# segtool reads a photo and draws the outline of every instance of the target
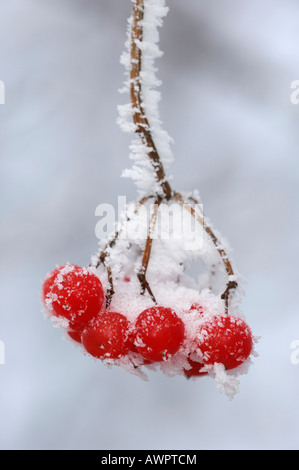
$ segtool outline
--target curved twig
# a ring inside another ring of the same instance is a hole
[[[184,207],[183,208],[189,212],[202,226],[208,235],[215,246],[220,256],[225,268],[228,277],[234,276],[234,272],[230,261],[226,252],[220,243],[217,237],[211,228],[211,227],[206,224],[204,217],[196,213],[195,209],[189,204],[186,204],[183,198],[180,194],[176,192],[172,198]],[[236,281],[229,280],[226,285],[226,289],[220,297],[225,301],[225,310],[228,314],[228,304],[230,291],[236,288],[238,285]],[[195,198],[192,198],[193,201],[196,201]]]
[[[144,251],[142,261],[141,267],[137,275],[138,278],[141,285],[141,294],[144,295],[146,289],[155,304],[157,304],[156,299],[146,278],[146,275],[150,258],[152,247],[153,237],[156,224],[157,220],[158,210],[162,200],[161,198],[157,198],[156,202],[155,200],[154,211],[149,225],[149,229]]]
[[[151,161],[157,180],[161,187],[166,200],[170,200],[172,194],[172,190],[169,183],[166,179],[164,168],[154,141],[151,131],[149,121],[145,114],[142,95],[142,81],[141,77],[142,63],[142,52],[139,46],[143,39],[143,24],[142,24],[144,16],[144,0],[134,0],[133,13],[133,19],[131,41],[131,60],[130,83],[130,94],[133,113],[133,120],[136,127],[136,131],[140,136],[143,143],[148,150],[148,156]]]
[[[95,266],[96,270],[102,263],[104,265],[107,271],[108,284],[109,286],[106,295],[106,308],[109,308],[113,296],[115,292],[114,289],[113,276],[111,268],[106,262],[106,260],[109,255],[108,250],[114,247],[120,235],[121,230],[117,230],[114,235],[112,239],[108,242],[104,249],[99,253],[97,264]],[[145,196],[137,202],[134,213],[137,214],[141,206],[147,203],[151,199],[155,197],[153,195]],[[126,220],[129,220],[128,216]]]
[[[151,162],[158,183],[161,189],[162,194],[146,196],[138,202],[135,209],[135,214],[150,198],[156,197],[155,208],[155,212],[149,226],[149,231],[143,255],[141,270],[136,274],[141,284],[141,295],[147,290],[154,302],[156,302],[155,297],[146,279],[146,274],[150,258],[153,239],[152,234],[152,229],[156,223],[157,212],[160,204],[164,201],[176,201],[196,219],[202,226],[215,246],[224,265],[228,278],[225,290],[221,296],[225,303],[225,310],[228,314],[229,296],[231,291],[237,287],[237,282],[233,280],[234,272],[230,261],[227,254],[212,229],[206,223],[203,214],[198,214],[190,204],[186,204],[181,194],[173,191],[166,177],[164,168],[159,154],[153,138],[149,121],[146,115],[143,100],[143,94],[141,73],[142,69],[142,50],[140,46],[143,40],[144,0],[133,0],[133,9],[131,43],[130,97],[133,114],[133,120],[136,127],[136,131],[139,135],[144,146],[147,150],[147,154]],[[109,242],[100,254],[96,268],[102,263],[106,266],[109,286],[106,296],[106,302],[107,308],[110,304],[114,293],[112,270],[106,262],[109,255],[109,249],[113,248],[120,235],[120,231],[116,231],[113,238]],[[197,204],[196,198],[192,196],[188,199]]]

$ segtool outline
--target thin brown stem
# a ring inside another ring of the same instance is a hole
[[[112,271],[109,265],[107,265],[106,260],[109,256],[109,252],[108,250],[114,247],[120,235],[120,230],[115,232],[113,237],[107,244],[105,248],[100,252],[97,263],[95,267],[98,268],[102,263],[106,267],[107,273],[108,283],[108,287],[106,295],[106,309],[110,306],[111,301],[114,294],[114,289],[113,276]],[[139,200],[135,208],[135,214],[138,213],[139,208],[146,203],[155,196],[152,195],[148,195]],[[129,220],[129,218],[126,219]]]
[[[230,261],[227,254],[212,229],[206,223],[203,214],[199,214],[190,204],[186,204],[181,194],[174,192],[166,178],[165,171],[153,137],[150,123],[146,114],[143,100],[142,65],[142,49],[140,46],[143,40],[144,0],[133,0],[133,10],[131,44],[130,96],[133,115],[133,120],[136,127],[136,131],[140,137],[143,144],[147,150],[147,154],[150,160],[159,186],[162,189],[154,195],[146,196],[138,202],[135,209],[135,213],[150,199],[154,197],[156,198],[155,206],[153,215],[149,225],[149,230],[142,259],[141,267],[137,275],[141,285],[141,295],[147,290],[154,303],[156,303],[156,299],[146,278],[146,275],[151,255],[153,240],[153,234],[157,220],[158,209],[162,201],[168,201],[172,200],[177,202],[195,218],[202,226],[216,248],[223,263],[228,277],[228,281],[225,290],[221,296],[225,303],[225,310],[228,314],[229,298],[230,292],[237,287],[237,282],[233,280],[234,272]],[[107,273],[109,286],[106,296],[106,302],[107,308],[110,304],[114,293],[112,269],[107,262],[107,256],[109,259],[109,250],[113,248],[120,235],[120,231],[116,231],[114,236],[100,254],[96,267],[103,263],[107,269]],[[195,204],[198,203],[192,195],[189,199]]]
[[[115,244],[119,236],[119,232],[117,231],[116,231],[113,238],[109,241],[104,250],[101,251],[98,261],[96,265],[96,268],[98,268],[100,264],[104,264],[106,268],[107,272],[108,284],[108,288],[106,294],[106,307],[107,309],[110,305],[111,301],[114,294],[114,288],[112,271],[110,267],[106,263],[106,259],[108,255],[108,249],[113,247]]]
[[[172,194],[172,190],[169,183],[166,179],[164,168],[154,141],[151,131],[149,122],[144,109],[142,93],[142,80],[141,76],[142,64],[142,52],[139,46],[143,39],[143,29],[144,7],[144,0],[134,0],[133,13],[133,18],[131,42],[131,53],[130,92],[131,101],[133,112],[133,120],[136,127],[136,131],[140,136],[143,143],[147,147],[148,157],[150,158],[157,180],[161,187],[166,200],[170,200]]]
[[[153,236],[157,220],[157,216],[159,207],[161,203],[161,198],[158,198],[155,202],[154,209],[154,213],[153,213],[149,227],[149,231],[146,242],[142,260],[142,264],[137,276],[140,282],[141,286],[141,294],[144,295],[146,289],[155,304],[156,303],[156,299],[146,278],[146,275],[149,263],[152,247],[153,240]]]
[[[180,203],[183,207],[186,210],[200,223],[208,235],[215,246],[217,250],[224,265],[228,277],[234,276],[234,272],[230,261],[226,252],[220,243],[217,237],[211,228],[211,227],[206,224],[204,217],[196,213],[195,209],[191,205],[184,202],[184,200],[180,194],[176,192],[174,195],[173,199]],[[235,289],[238,285],[236,281],[229,280],[226,285],[226,289],[220,297],[225,301],[225,310],[228,314],[228,309],[229,295],[231,290]],[[195,198],[191,198],[195,201]]]

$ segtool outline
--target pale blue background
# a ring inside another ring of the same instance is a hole
[[[134,199],[135,191],[132,182],[120,178],[121,171],[128,166],[129,137],[121,132],[116,124],[116,106],[125,99],[117,94],[123,79],[123,70],[119,63],[125,37],[126,22],[131,6],[128,0],[2,0],[0,7],[0,79],[6,83],[6,104],[0,107],[1,203],[1,287],[0,339],[6,344],[6,366],[0,366],[0,447],[6,449],[299,449],[299,367],[290,363],[290,343],[299,337],[298,298],[298,205],[299,106],[290,104],[290,83],[299,77],[299,3],[294,0],[183,0],[167,0],[171,10],[161,34],[161,46],[166,55],[159,62],[160,76],[163,80],[161,114],[167,129],[175,140],[175,186],[179,189],[199,188],[206,212],[234,249],[234,261],[247,280],[247,295],[242,305],[248,321],[256,334],[263,336],[258,348],[260,355],[247,376],[241,378],[240,394],[231,402],[217,391],[214,382],[208,378],[192,382],[181,377],[169,379],[160,373],[152,374],[148,384],[118,368],[112,371],[84,356],[45,321],[40,311],[39,294],[41,279],[56,265],[68,261],[85,265],[96,248],[94,209],[100,202],[116,204],[118,194]]]

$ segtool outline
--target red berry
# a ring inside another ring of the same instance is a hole
[[[135,326],[136,330],[134,343],[138,352],[146,359],[156,362],[166,360],[172,355],[176,353],[184,340],[184,325],[182,321],[171,308],[153,307],[143,311],[138,317]]]
[[[198,376],[202,376],[207,375],[207,372],[201,372],[201,369],[205,366],[203,363],[192,360],[189,358],[188,357],[188,361],[191,366],[191,368],[189,369],[184,369],[184,372],[187,377]]]
[[[191,306],[189,311],[195,310],[197,311],[199,316],[202,317],[204,315],[204,311],[202,306],[201,305],[197,303],[193,303]]]
[[[143,362],[139,365],[148,365],[153,363],[153,361],[151,361],[147,359],[146,359],[140,355],[140,354],[137,350],[137,349],[133,341],[131,347],[131,352],[136,354],[140,357],[137,359],[141,359],[142,361]]]
[[[98,315],[102,307],[104,299],[104,293],[102,285],[100,281],[96,275],[88,271],[88,269],[72,265],[66,265],[54,271],[46,280],[43,287],[45,293],[44,300],[46,306],[50,312],[59,317],[63,317],[74,322],[86,323]]]
[[[87,352],[96,358],[105,359],[117,359],[127,354],[131,348],[132,340],[130,333],[130,325],[126,317],[121,314],[113,312],[108,312],[101,315],[91,323],[89,327],[84,330],[82,337],[82,343]]]
[[[68,335],[75,341],[79,343],[83,342],[82,341],[82,335],[85,328],[86,330],[87,325],[85,323],[81,323],[77,322],[78,323],[72,322],[71,321],[67,330]]]
[[[242,364],[249,356],[252,350],[253,342],[251,330],[243,320],[233,316],[223,316],[219,315],[213,317],[199,327],[197,338],[197,346],[200,352],[200,357],[205,364],[213,364],[217,363],[224,364],[227,370],[235,368]]]
[[[44,303],[45,303],[46,297],[49,293],[56,277],[56,276],[63,267],[63,266],[57,268],[56,269],[49,273],[43,283],[42,290],[42,298]]]

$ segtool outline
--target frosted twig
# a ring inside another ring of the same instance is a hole
[[[225,290],[220,297],[224,300],[226,313],[228,313],[229,301],[230,292],[237,287],[237,283],[234,279],[234,272],[231,263],[225,250],[222,246],[214,232],[206,222],[203,215],[198,213],[190,204],[186,204],[181,194],[173,191],[169,183],[166,179],[164,167],[155,143],[150,123],[146,114],[143,100],[142,59],[142,48],[144,32],[144,20],[145,0],[133,0],[133,11],[131,27],[130,68],[130,95],[133,121],[135,126],[135,130],[139,136],[150,160],[155,174],[158,185],[162,190],[155,195],[146,196],[137,203],[135,211],[137,213],[139,207],[143,205],[151,198],[156,197],[155,212],[149,228],[149,234],[147,238],[142,260],[142,266],[137,275],[142,287],[142,295],[146,289],[155,303],[156,301],[155,297],[146,279],[146,274],[151,254],[153,239],[151,235],[153,229],[156,223],[157,213],[160,203],[164,201],[168,202],[173,201],[177,202],[195,218],[202,226],[217,250],[224,265],[228,278]],[[100,254],[97,266],[101,263],[106,265],[109,284],[109,289],[107,293],[107,305],[109,305],[114,293],[112,272],[106,261],[109,249],[113,247],[119,236],[119,232],[116,232],[114,237]],[[189,200],[196,204],[197,202],[195,197],[191,196]]]
[[[176,192],[173,197],[173,199],[183,206],[202,226],[208,235],[215,246],[223,262],[228,277],[234,276],[234,272],[230,261],[226,252],[220,243],[214,232],[204,219],[203,214],[202,216],[196,213],[195,209],[189,204],[185,203],[183,198],[180,194]],[[226,288],[221,297],[225,303],[225,310],[228,314],[228,309],[229,297],[230,291],[234,289],[238,286],[237,282],[229,279],[227,283]],[[197,200],[193,197],[192,197],[193,201]]]
[[[144,0],[133,0],[133,20],[131,40],[131,59],[130,82],[130,94],[133,113],[133,120],[136,127],[136,132],[139,134],[144,145],[147,149],[148,156],[151,161],[156,177],[157,181],[162,189],[165,200],[170,200],[172,194],[172,190],[168,181],[166,180],[164,168],[154,141],[151,131],[148,119],[145,114],[142,96],[142,80],[141,76],[142,66],[142,52],[140,45],[143,39]]]
[[[160,205],[162,201],[159,197],[155,202],[154,207],[154,211],[149,227],[148,237],[147,238],[143,255],[142,261],[142,265],[137,275],[141,285],[141,294],[144,295],[145,290],[147,290],[152,299],[154,303],[157,303],[154,295],[146,278],[146,274],[150,258],[152,246],[154,230],[156,225],[158,210]]]
[[[109,257],[109,250],[114,247],[120,235],[121,230],[117,230],[114,235],[112,239],[108,242],[105,248],[100,252],[97,263],[95,267],[97,269],[102,263],[106,267],[107,273],[108,283],[109,287],[106,294],[106,309],[110,306],[111,301],[114,294],[114,289],[113,276],[111,268],[106,262],[107,257]],[[148,195],[139,200],[136,205],[134,213],[137,214],[141,206],[154,197],[153,195]],[[127,216],[127,221],[131,220]]]

